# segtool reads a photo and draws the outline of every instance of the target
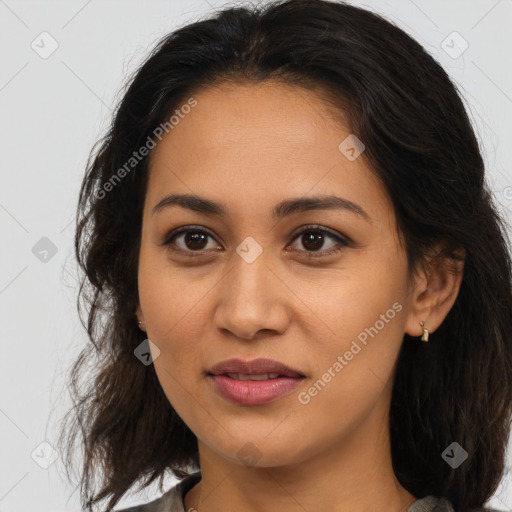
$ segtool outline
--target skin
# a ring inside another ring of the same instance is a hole
[[[228,510],[298,512],[323,510],[361,512],[404,511],[416,498],[400,485],[392,470],[388,423],[394,368],[404,334],[422,335],[421,320],[432,334],[443,321],[456,299],[463,273],[451,274],[439,266],[408,279],[408,260],[399,242],[392,203],[362,157],[350,162],[337,147],[351,132],[331,119],[332,112],[314,92],[270,81],[255,85],[225,84],[193,94],[198,103],[152,150],[144,209],[138,280],[140,301],[136,315],[148,337],[161,350],[154,362],[159,381],[172,406],[198,438],[202,479],[185,497],[185,509],[192,507],[201,512]],[[264,357],[281,361],[307,376],[297,390],[267,405],[241,407],[219,396],[204,373],[214,364],[233,357],[249,360]],[[401,309],[306,406],[298,401],[298,394],[310,388],[350,347],[353,340],[398,301]],[[350,200],[366,210],[369,221],[347,210],[321,210],[301,212],[276,222],[270,216],[273,206],[285,199],[333,194]],[[152,215],[153,206],[170,194],[195,194],[226,205],[228,216],[221,218],[173,206]],[[182,226],[201,226],[213,234],[202,247],[203,256],[190,257],[196,246],[186,245],[184,235],[174,238],[174,246],[188,252],[182,255],[160,244],[172,230]],[[351,240],[346,247],[327,236],[317,252],[312,250],[298,228],[315,223]],[[248,235],[259,243],[263,252],[249,264],[235,250]],[[237,454],[249,442],[258,453],[250,465]],[[307,254],[341,248],[336,254],[307,259]]]

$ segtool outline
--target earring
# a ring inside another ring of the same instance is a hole
[[[424,321],[420,321],[420,324],[423,328],[423,334],[421,339],[425,342],[428,342],[429,336],[429,331],[423,326],[425,325]]]

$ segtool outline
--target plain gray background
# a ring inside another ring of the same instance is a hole
[[[79,186],[91,146],[105,132],[125,78],[164,34],[225,4],[224,0],[112,1],[32,1],[0,0],[0,130],[1,160],[0,221],[2,240],[0,275],[1,354],[0,361],[0,512],[79,511],[78,495],[65,479],[60,458],[45,470],[33,459],[51,462],[51,445],[55,445],[56,426],[69,405],[65,384],[66,369],[87,340],[76,314],[77,281],[72,249],[75,205]],[[512,211],[512,131],[511,127],[512,103],[511,41],[512,0],[447,1],[389,0],[352,2],[382,13],[418,40],[439,61],[462,90],[480,139],[488,168],[488,179],[505,216],[510,220]],[[490,505],[501,510],[512,510],[512,456],[509,449],[508,472]],[[137,495],[128,495],[117,508],[154,499],[158,494],[154,487]],[[59,46],[48,56],[53,44]]]

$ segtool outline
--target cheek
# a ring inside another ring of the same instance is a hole
[[[215,282],[213,275],[203,274],[190,269],[179,269],[173,266],[165,255],[149,251],[141,252],[138,278],[140,303],[149,329],[148,334],[157,342],[164,345],[169,352],[176,352],[178,347],[188,347],[193,348],[190,343],[184,344],[178,342],[182,340],[199,340],[201,335],[204,331],[207,319],[206,310],[206,305],[208,301],[208,292]]]
[[[314,377],[320,381],[312,390],[306,389],[305,400],[310,399],[319,415],[323,408],[330,408],[333,403],[343,404],[342,410],[354,412],[354,418],[358,416],[357,411],[369,406],[373,400],[377,400],[392,373],[402,342],[406,318],[405,289],[405,282],[402,264],[395,261],[395,266],[383,267],[376,262],[367,268],[347,273],[347,277],[338,279],[335,286],[324,288],[323,299],[314,305],[322,321],[316,321],[316,326],[326,334],[313,356],[318,374]],[[330,326],[328,332],[322,324]],[[314,328],[310,335],[314,337]]]
[[[190,400],[198,400],[193,391],[203,366],[201,358],[202,351],[197,347],[205,330],[208,317],[205,309],[208,299],[206,292],[210,287],[201,287],[197,281],[195,285],[188,285],[183,272],[178,272],[160,258],[152,258],[148,255],[141,254],[139,269],[139,296],[147,327],[147,336],[158,348],[160,352],[154,363],[155,370],[161,386],[167,398],[180,415],[189,414]]]
[[[302,284],[303,297],[314,297],[308,305],[315,314],[312,318],[312,322],[324,335],[325,339],[331,339],[338,350],[358,337],[364,342],[365,334],[369,330],[375,335],[375,327],[380,337],[394,339],[401,331],[405,308],[404,299],[406,290],[405,269],[401,262],[393,265],[384,265],[376,259],[370,259],[363,265],[355,265],[330,274],[329,279],[321,280],[322,286],[318,286],[318,281]]]
[[[405,310],[400,289],[390,280],[383,286],[373,286],[370,290],[370,284],[376,284],[369,275],[352,276],[350,281],[329,295],[330,300],[326,300],[321,304],[322,318],[335,333],[324,338],[316,347],[314,358],[317,372],[302,389],[299,402],[304,409],[304,421],[315,431],[321,430],[323,436],[335,438],[342,432],[351,432],[382,397],[392,373],[402,343],[405,318]],[[324,418],[316,423],[313,418]],[[329,411],[328,419],[324,411]],[[367,284],[366,288],[362,287],[363,282]]]

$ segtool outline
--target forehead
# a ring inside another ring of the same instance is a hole
[[[390,209],[390,204],[379,182],[361,158],[350,161],[338,147],[351,133],[342,121],[343,113],[326,103],[315,93],[295,86],[271,82],[241,85],[229,83],[200,90],[192,95],[197,104],[182,116],[151,152],[147,203],[154,205],[167,193],[190,193],[208,197],[223,203],[230,202],[239,207],[276,203],[284,197],[299,197],[308,194],[329,194],[336,192],[356,202],[365,202],[376,216],[379,209]]]
[[[243,149],[250,150],[256,147],[279,148],[283,151],[286,147],[295,150],[317,144],[326,134],[325,129],[330,126],[332,131],[336,125],[339,130],[345,128],[341,122],[335,123],[335,119],[343,119],[343,113],[326,104],[319,96],[311,91],[295,86],[277,82],[268,81],[256,84],[238,84],[227,82],[200,90],[193,95],[197,105],[186,115],[182,116],[178,123],[168,135],[173,134],[174,144],[178,147],[184,140],[189,148],[196,147],[203,149],[226,149],[232,151],[237,149],[234,144],[243,144]]]

